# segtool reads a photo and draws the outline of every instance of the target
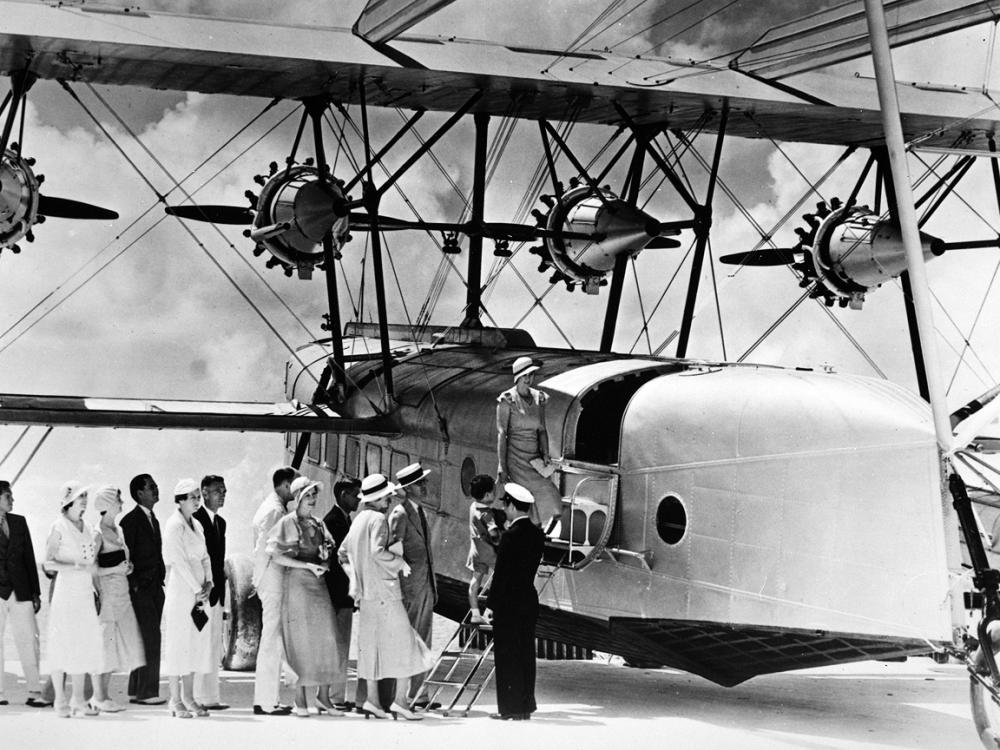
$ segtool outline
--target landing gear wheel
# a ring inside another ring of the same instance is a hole
[[[993,750],[1000,750],[1000,707],[987,688],[975,676],[970,679],[970,704],[976,730],[984,746]]]
[[[247,556],[235,556],[227,559],[225,565],[227,581],[227,617],[224,621],[223,630],[223,656],[222,665],[226,670],[247,671],[255,669],[257,652],[261,633],[261,608],[260,601],[253,589],[252,582],[253,560]]]

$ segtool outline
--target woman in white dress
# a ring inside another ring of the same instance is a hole
[[[426,671],[433,665],[434,659],[427,647],[410,624],[403,604],[399,575],[408,576],[411,569],[402,557],[401,542],[390,546],[385,512],[397,487],[380,474],[367,476],[362,483],[358,515],[354,520],[338,554],[341,564],[347,563],[352,595],[359,604],[358,649],[357,669],[358,679],[366,679],[369,699],[361,706],[365,716],[383,719],[389,715],[372,703],[378,696],[378,679],[396,678],[395,700],[390,707],[391,712],[408,720],[418,720],[423,717],[406,709],[410,678]]]
[[[55,695],[55,708],[57,715],[64,718],[97,715],[96,706],[107,701],[98,677],[102,662],[102,635],[98,617],[99,597],[94,584],[95,565],[98,543],[96,532],[84,523],[82,518],[87,506],[87,489],[77,482],[67,482],[60,490],[59,501],[60,515],[52,526],[47,540],[44,569],[56,575],[48,616],[48,658]],[[84,699],[85,675],[90,673],[95,693],[89,706]],[[65,687],[66,674],[71,676],[72,693],[68,702]]]
[[[195,672],[206,673],[212,669],[211,628],[209,621],[212,611],[206,604],[213,584],[210,561],[201,524],[192,517],[201,504],[200,486],[193,479],[182,479],[175,488],[174,493],[177,510],[165,523],[162,536],[162,553],[167,572],[163,618],[164,645],[161,672],[168,676],[170,694],[169,707],[172,715],[181,718],[208,716],[208,711],[193,699],[193,677]],[[196,626],[194,617],[204,615],[201,629]]]
[[[121,490],[112,486],[104,486],[93,492],[93,505],[101,520],[98,526],[99,551],[97,557],[96,581],[99,588],[101,605],[99,618],[103,635],[102,668],[100,678],[102,692],[107,698],[95,706],[103,712],[116,712],[124,709],[110,698],[110,677],[115,671],[128,673],[146,663],[143,643],[131,601],[127,576],[133,571],[122,531],[115,520],[122,510]]]

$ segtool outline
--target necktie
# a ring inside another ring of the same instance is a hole
[[[9,531],[7,521],[5,516],[0,517],[0,536],[7,538],[9,538]]]
[[[221,539],[222,535],[221,524],[220,516],[216,515],[213,520],[214,527],[217,538]]]
[[[159,526],[158,521],[154,513],[151,511],[149,515],[150,521],[157,539],[161,538],[160,537],[160,530]]]
[[[423,534],[426,542],[428,535],[428,528],[426,518],[426,516],[422,507],[418,505],[417,508],[418,515],[420,520]]]

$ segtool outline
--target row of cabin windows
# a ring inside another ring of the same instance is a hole
[[[383,450],[382,446],[372,443],[366,445],[364,453],[364,465],[361,464],[362,444],[359,438],[347,436],[343,438],[344,448],[342,462],[340,452],[341,435],[333,434],[318,434],[312,433],[306,452],[306,462],[335,471],[339,471],[349,477],[360,478],[369,474],[379,472],[390,476],[411,463],[409,455],[395,450]],[[294,454],[299,438],[299,433],[286,433],[286,448]],[[388,465],[383,464],[384,453],[388,453]]]

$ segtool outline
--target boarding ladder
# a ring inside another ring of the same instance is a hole
[[[430,702],[442,703],[441,713],[447,717],[454,711],[466,716],[492,678],[495,670],[493,654],[493,629],[491,624],[471,622],[471,612],[468,612],[426,676],[418,695],[427,690]],[[454,690],[449,704],[439,695],[445,690]],[[455,708],[461,701],[465,701],[464,707]]]

